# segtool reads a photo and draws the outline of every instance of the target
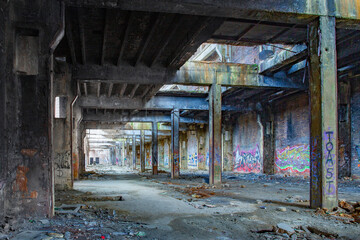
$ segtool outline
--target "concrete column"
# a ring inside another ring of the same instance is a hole
[[[337,88],[336,30],[334,17],[321,16],[319,19],[309,24],[309,31],[308,35],[310,58],[310,80],[309,84],[310,94],[310,109],[311,113],[310,124],[310,173],[311,177],[310,182],[310,203],[312,208],[322,207],[323,208],[332,209],[338,205],[338,135]]]
[[[135,133],[132,137],[132,164],[134,171],[136,168],[136,137]]]
[[[144,130],[141,130],[140,143],[140,164],[141,172],[145,172],[145,135]]]
[[[180,153],[179,144],[179,130],[180,114],[179,109],[173,109],[171,113],[171,178],[178,178],[180,173],[180,166],[179,151]]]
[[[130,139],[128,138],[126,138],[126,164],[129,168],[130,166]]]
[[[152,125],[152,173],[153,175],[157,175],[158,173],[158,133],[157,122],[153,122]]]
[[[209,95],[209,184],[220,184],[222,180],[222,165],[221,160],[222,162],[221,135],[221,86],[217,84],[213,84],[210,88]]]
[[[121,143],[121,164],[124,168],[125,164],[125,143],[123,140]]]
[[[265,105],[263,110],[260,114],[263,136],[263,145],[262,149],[263,163],[263,173],[271,175],[275,174],[275,137],[274,120],[274,116],[273,111],[270,105]]]

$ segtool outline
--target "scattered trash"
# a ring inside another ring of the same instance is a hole
[[[139,231],[136,235],[136,236],[141,237],[145,237],[146,235],[146,233],[141,231]]]
[[[63,204],[59,207],[55,207],[55,213],[60,214],[77,214],[81,207],[86,206],[83,204],[77,204],[71,205]]]
[[[287,211],[286,207],[280,207],[276,208],[277,211],[286,212]]]
[[[266,206],[260,206],[260,209],[266,209]]]

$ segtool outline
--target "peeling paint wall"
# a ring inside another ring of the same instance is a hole
[[[249,173],[261,173],[263,166],[263,159],[261,154],[262,136],[261,127],[258,121],[258,115],[254,112],[252,112],[239,116],[236,124],[234,128],[233,139],[234,172]]]
[[[196,131],[188,131],[187,137],[188,139],[187,150],[188,160],[187,164],[189,169],[197,169],[198,167],[198,140],[196,135]]]
[[[275,124],[274,122],[275,132],[275,171],[277,174],[298,175],[309,176],[310,168],[310,149],[309,142],[310,130],[308,96],[307,94],[302,94],[287,98],[276,103]]]

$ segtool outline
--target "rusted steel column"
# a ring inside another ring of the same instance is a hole
[[[209,184],[220,184],[222,180],[222,163],[221,134],[221,85],[215,84],[210,86],[209,97]]]
[[[153,175],[157,175],[158,173],[158,133],[157,122],[152,122],[152,173]]]
[[[338,172],[338,129],[337,94],[337,70],[336,45],[335,18],[331,17],[321,16],[318,20],[309,24],[309,30],[308,34],[310,61],[310,81],[309,85],[310,91],[310,109],[311,113],[310,126],[310,172],[311,176],[310,185],[310,204],[312,208],[322,207],[323,208],[331,209],[337,206],[338,192],[338,184],[337,180]]]
[[[140,162],[141,172],[145,172],[145,135],[144,130],[141,130],[140,143]]]
[[[180,162],[179,155],[180,150],[179,145],[179,130],[180,114],[179,109],[173,109],[171,113],[171,178],[177,178],[179,177],[180,165],[179,167]]]
[[[132,159],[133,161],[132,160],[133,169],[136,169],[136,137],[135,133],[132,137]]]

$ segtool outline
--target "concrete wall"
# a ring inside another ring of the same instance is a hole
[[[356,178],[360,178],[360,84],[356,81],[355,80],[352,84],[351,110],[351,154],[351,173],[352,177]]]
[[[309,176],[309,169],[310,164],[309,160],[310,156],[310,150],[309,141],[310,137],[309,120],[309,114],[308,95],[304,93],[304,94],[293,96],[276,103],[275,122],[274,121],[275,133],[275,171],[277,174],[300,175]]]
[[[6,162],[5,166],[1,165],[0,188],[0,200],[0,205],[5,211],[0,210],[3,214],[11,218],[16,218],[28,216],[37,217],[52,216],[53,198],[51,137],[51,118],[50,71],[49,67],[50,51],[49,46],[60,24],[60,4],[57,0],[41,1],[37,0],[33,1],[13,0],[15,1],[1,1],[0,22],[0,41],[1,45],[0,64],[1,91],[6,94],[1,94],[0,108],[2,119],[0,123],[3,127],[1,135],[2,143],[6,143],[3,149]],[[25,37],[24,45],[16,48],[15,44],[20,36]],[[14,62],[22,62],[23,66],[14,66]],[[20,24],[28,21],[29,24]],[[4,29],[6,38],[4,42]]]
[[[72,188],[71,153],[71,102],[74,97],[71,90],[71,72],[68,66],[65,62],[55,62],[56,64],[55,68],[56,72],[54,77],[53,90],[53,95],[54,103],[57,96],[66,97],[66,118],[55,118],[53,121],[53,143],[54,165],[55,190],[62,190]]]
[[[102,150],[90,150],[89,152],[89,156],[91,159],[92,157],[95,163],[97,156],[99,159],[99,164],[110,165],[111,165],[111,162],[110,149],[104,149]]]
[[[247,173],[251,172],[258,173],[262,173],[263,163],[263,158],[261,153],[262,143],[262,128],[256,112],[251,112],[238,117],[236,124],[234,127],[233,138],[233,145],[234,167],[235,172]]]

